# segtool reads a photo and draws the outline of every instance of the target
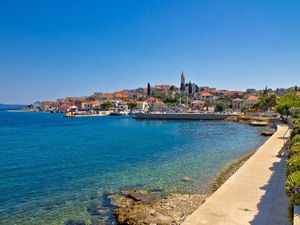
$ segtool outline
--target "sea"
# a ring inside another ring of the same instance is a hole
[[[11,225],[38,225],[42,224],[51,225],[64,224],[68,221],[85,221],[88,225],[93,219],[91,208],[96,205],[109,208],[106,197],[110,194],[129,188],[137,188],[153,190],[160,190],[165,193],[205,193],[211,180],[219,173],[222,168],[232,160],[257,148],[265,142],[267,138],[260,135],[260,128],[244,124],[225,121],[170,121],[136,120],[130,116],[120,116],[67,118],[60,114],[53,113],[6,111],[3,107],[0,111],[0,224]],[[110,210],[99,219],[109,224],[115,224],[114,218]],[[184,181],[183,177],[190,177],[189,182]]]

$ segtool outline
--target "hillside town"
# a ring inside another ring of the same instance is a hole
[[[106,93],[96,92],[90,96],[72,97],[68,97],[60,98],[55,101],[39,101],[26,107],[26,111],[38,111],[64,113],[70,116],[113,115],[126,115],[132,113],[200,113],[238,113],[268,111],[272,111],[272,101],[275,103],[277,96],[281,96],[290,91],[295,91],[299,96],[300,92],[297,86],[289,88],[277,88],[275,91],[267,87],[259,90],[249,88],[244,91],[220,90],[212,87],[204,86],[199,86],[198,84],[186,81],[184,71],[180,76],[180,83],[179,87],[174,85],[166,84],[152,85],[148,82],[147,87],[128,90],[123,90],[111,93]],[[259,100],[267,97],[269,102],[269,107],[259,107]]]

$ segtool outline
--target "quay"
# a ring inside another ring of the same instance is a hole
[[[233,116],[231,115],[226,114],[206,113],[137,113],[133,118],[137,119],[146,120],[223,120],[227,118]]]
[[[213,194],[192,214],[187,218],[183,225],[244,225],[248,224],[257,225],[292,225],[288,218],[288,199],[285,193],[285,181],[286,153],[280,157],[276,156],[283,148],[289,138],[290,132],[288,125],[282,124],[277,126],[277,130],[257,151],[252,157]]]

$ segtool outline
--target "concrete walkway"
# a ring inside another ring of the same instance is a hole
[[[191,215],[187,219],[183,225],[242,225],[246,224],[265,225],[290,225],[287,215],[288,200],[284,192],[285,176],[286,156],[276,157],[277,154],[290,134],[290,131],[287,125],[278,125],[278,128],[274,135],[268,139],[250,159],[233,175],[214,193]]]

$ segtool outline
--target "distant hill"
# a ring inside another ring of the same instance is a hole
[[[22,105],[10,104],[0,104],[0,111],[13,110],[19,110],[24,108],[25,106],[26,108],[26,105]]]

